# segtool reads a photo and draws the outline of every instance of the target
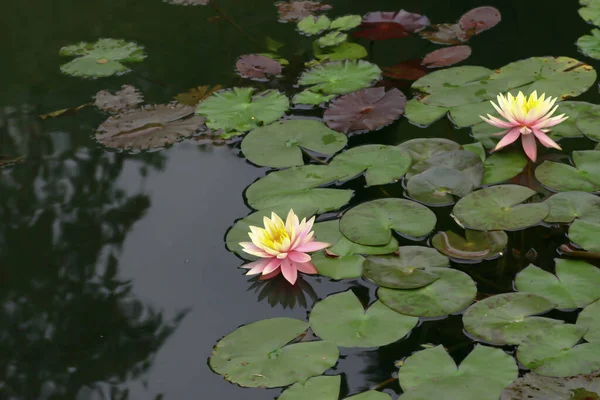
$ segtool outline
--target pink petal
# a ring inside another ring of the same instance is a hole
[[[561,114],[561,115],[544,120],[537,124],[533,126],[532,125],[532,129],[536,129],[547,128],[554,126],[563,122],[567,119],[568,119],[568,116],[564,116],[564,114]]]
[[[265,275],[261,275],[259,278],[260,281],[271,279],[280,274],[281,273],[281,269],[279,268],[278,267],[275,271],[269,274]]]
[[[503,121],[497,118],[492,116],[489,114],[487,114],[488,118],[486,118],[482,116],[480,116],[480,118],[489,124],[501,128],[511,128],[515,125],[509,122]]]
[[[293,251],[289,253],[288,252],[288,256],[291,261],[299,263],[303,263],[308,262],[311,260],[311,256],[305,253],[297,251]]]
[[[319,272],[318,271],[314,265],[310,262],[306,262],[304,263],[297,263],[296,265],[296,269],[301,272],[307,274],[316,274]]]
[[[500,150],[501,149],[516,141],[520,135],[520,133],[519,128],[514,128],[508,132],[496,146],[494,149],[494,151]]]
[[[298,272],[296,268],[296,264],[292,262],[288,259],[284,259],[281,265],[281,271],[285,279],[288,281],[293,285],[296,283]]]
[[[306,243],[296,248],[295,251],[300,252],[311,252],[320,250],[328,247],[332,245],[331,244],[323,242],[312,241],[307,243]]]
[[[250,270],[245,274],[248,275],[255,275],[261,273],[264,269],[271,261],[270,259],[262,259],[246,264],[241,267]]]
[[[559,150],[563,149],[555,142],[551,139],[543,132],[539,130],[534,130],[533,133],[543,146],[547,147],[548,148],[555,148]]]
[[[276,258],[274,258],[270,260],[270,261],[265,267],[262,272],[263,276],[269,274],[275,270],[281,265],[282,261],[283,260]]]
[[[535,136],[533,135],[523,135],[521,141],[522,139],[522,145],[525,152],[530,159],[535,162],[537,157],[537,144],[535,140]]]
[[[268,253],[267,253],[252,243],[250,242],[241,242],[240,245],[243,249],[243,251],[247,253],[258,257],[266,258],[270,258],[273,256]]]

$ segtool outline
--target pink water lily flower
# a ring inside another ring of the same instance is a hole
[[[480,116],[484,121],[492,125],[505,130],[496,134],[503,137],[493,150],[495,151],[501,149],[521,138],[523,148],[530,159],[535,162],[537,157],[537,150],[536,137],[544,147],[551,147],[561,150],[560,146],[547,136],[550,127],[554,126],[566,120],[568,116],[561,115],[552,117],[559,105],[554,106],[557,99],[550,97],[546,98],[544,93],[538,99],[537,92],[533,91],[528,98],[520,91],[516,97],[509,93],[506,97],[500,93],[497,97],[498,105],[491,101],[493,106],[506,121],[487,114],[488,118]]]
[[[277,214],[272,213],[271,218],[263,217],[264,228],[250,226],[249,236],[252,242],[240,242],[244,252],[261,258],[242,267],[249,269],[247,275],[262,274],[263,278],[270,278],[282,273],[285,279],[294,285],[297,279],[298,271],[308,274],[317,274],[317,270],[311,262],[311,256],[305,253],[323,249],[329,247],[330,243],[318,242],[313,239],[314,232],[311,231],[315,219],[314,217],[307,221],[305,217],[301,222],[296,214],[290,209],[285,223]]]

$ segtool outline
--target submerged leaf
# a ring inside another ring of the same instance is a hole
[[[425,27],[429,24],[429,19],[425,16],[408,12],[404,10],[396,12],[383,12],[379,11],[369,13],[364,16],[360,26],[361,30],[354,33],[353,36],[366,38],[370,40],[383,40],[407,37],[411,34],[417,32]]]
[[[144,101],[143,95],[134,87],[130,85],[123,85],[121,89],[114,94],[114,95],[107,91],[106,90],[100,91],[94,96],[94,105],[101,110],[112,113],[117,113],[125,110],[134,108]]]
[[[236,66],[238,72],[243,78],[247,78],[258,81],[266,81],[271,77],[280,75],[282,72],[282,67],[279,62],[269,57],[255,54],[242,55],[237,61]]]
[[[503,231],[496,231],[480,232],[467,229],[465,233],[466,239],[452,231],[438,232],[432,239],[432,244],[438,251],[455,260],[478,261],[496,258],[506,246],[508,241],[507,234]]]
[[[286,1],[284,2],[279,2],[275,4],[279,14],[280,21],[284,22],[301,20],[301,19],[315,14],[321,11],[325,11],[331,9],[331,5],[326,4],[316,1]]]
[[[174,97],[175,100],[182,104],[192,106],[196,106],[198,103],[212,95],[212,94],[221,90],[223,86],[219,85],[216,85],[212,87],[206,85],[204,86],[198,86],[197,88],[193,88],[186,92],[179,94]]]
[[[465,60],[470,57],[472,51],[470,47],[465,45],[458,46],[446,47],[428,53],[423,59],[422,64],[430,68],[435,68],[444,67],[456,64]]]
[[[298,83],[302,86],[311,85],[310,90],[314,92],[321,92],[325,94],[343,94],[355,91],[370,86],[375,82],[381,79],[381,71],[377,66],[366,61],[358,60],[348,60],[341,62],[331,62],[316,66],[304,72],[301,76]]]

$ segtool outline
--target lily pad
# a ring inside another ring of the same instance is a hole
[[[586,330],[584,338],[587,341],[593,343],[600,343],[600,300],[597,300],[584,308],[580,313],[577,320],[577,326],[579,326]]]
[[[59,56],[67,56],[78,57],[66,64],[63,64],[60,68],[62,72],[72,76],[93,78],[104,77],[130,72],[130,69],[122,63],[133,63],[142,62],[146,57],[143,47],[133,42],[128,42],[124,40],[110,39],[100,39],[94,43],[82,42],[78,44],[62,47],[59,52]]]
[[[336,169],[317,165],[305,165],[271,173],[249,186],[245,193],[249,205],[256,210],[271,208],[280,205],[287,205],[288,207],[309,206],[317,207],[319,212],[331,211],[339,208],[348,203],[353,194],[352,190],[324,188],[320,186],[337,181],[341,178],[341,174]]]
[[[210,1],[211,0],[166,0],[166,2],[170,4],[187,6],[204,5],[208,5]]]
[[[576,44],[581,52],[586,55],[592,58],[596,59],[600,59],[600,29],[592,29],[590,35],[586,35],[582,36],[578,39]]]
[[[247,387],[264,387],[268,388],[286,386],[321,374],[335,364],[339,356],[339,352],[336,346],[332,343],[320,341],[304,342],[287,345],[307,329],[309,324],[303,321],[287,318],[275,318],[256,322],[242,327],[220,340],[215,347],[209,361],[210,367],[217,373],[223,376],[230,382]]]
[[[383,346],[396,341],[407,335],[418,324],[418,318],[398,314],[376,300],[366,311],[360,301],[353,292],[350,290],[342,293],[331,295],[315,304],[310,314],[310,320],[311,328],[317,336],[324,340],[332,342],[341,347],[374,347]]]
[[[463,43],[469,40],[475,33],[474,31],[464,31],[459,24],[433,24],[428,27],[428,29],[420,31],[419,35],[423,38],[433,43],[446,45]]]
[[[334,376],[321,376],[311,378],[304,382],[299,382],[284,391],[278,400],[304,400],[308,399],[329,400],[339,400],[341,377],[338,375]],[[346,398],[346,400],[392,400],[388,394],[372,390],[371,390]]]
[[[479,142],[475,142],[473,143],[469,143],[462,146],[464,150],[470,151],[471,152],[476,155],[484,162],[485,162],[486,158],[486,151],[483,145]]]
[[[580,0],[580,4],[583,6],[578,11],[581,17],[587,22],[600,27],[600,1],[596,0]]]
[[[318,16],[314,16],[310,15],[300,20],[297,25],[299,31],[307,35],[316,35],[321,33],[326,30],[330,27],[331,21],[328,17],[324,15]]]
[[[596,252],[600,252],[600,222],[589,221],[578,219],[570,226],[568,236],[571,241],[580,247],[588,251]]]
[[[340,231],[351,241],[365,245],[385,245],[391,240],[392,236],[391,230],[412,237],[420,237],[429,233],[435,226],[437,219],[434,213],[426,207],[418,203],[403,199],[392,198],[370,201],[356,206],[344,214],[340,222]]]
[[[357,43],[343,42],[336,46],[332,46],[323,48],[316,42],[313,46],[314,53],[316,58],[322,61],[331,61],[356,60],[367,57],[368,53],[364,47]]]
[[[333,101],[324,114],[324,122],[331,128],[344,133],[372,131],[380,129],[390,124],[399,118],[403,114],[406,103],[406,97],[400,90],[393,88],[386,93],[385,88],[381,87],[374,88],[366,88],[340,97]]]
[[[404,60],[394,65],[387,67],[382,67],[384,75],[393,79],[406,80],[410,80],[414,81],[424,76],[429,72],[427,68],[422,64],[422,60]]]
[[[352,242],[342,235],[339,229],[339,220],[334,220],[316,223],[314,226],[315,237],[320,241],[332,244],[327,250],[327,254],[341,256],[356,254],[371,255],[388,254],[394,252],[398,249],[398,242],[393,238],[386,244],[379,246],[367,246]]]
[[[336,280],[359,278],[363,275],[363,267],[364,257],[357,254],[351,254],[340,256],[328,256],[325,252],[321,251],[311,255],[312,259],[311,261],[318,271],[319,275],[329,277]]]
[[[317,39],[317,42],[320,47],[328,47],[335,46],[339,45],[347,40],[348,34],[337,31],[333,31],[324,35]]]
[[[600,151],[590,150],[586,151],[574,151],[572,156],[575,167],[566,164],[549,161],[545,161],[535,169],[535,177],[547,188],[554,191],[574,191],[595,192],[600,191]]]
[[[419,174],[413,176],[408,180],[407,187],[408,193],[412,199],[431,206],[444,206],[454,204],[455,200],[454,196],[463,197],[472,192],[478,185],[474,185],[470,176],[465,172],[453,168],[443,167],[432,167]]]
[[[562,192],[554,194],[544,201],[550,206],[550,212],[544,221],[551,223],[570,223],[577,219],[595,222],[600,222],[600,197],[586,192],[574,191],[569,192]]]
[[[314,120],[302,120],[286,120],[255,129],[244,138],[241,145],[242,151],[247,159],[257,165],[278,168],[303,165],[303,156],[302,149],[310,150],[321,154],[332,155],[344,148],[347,142],[346,136],[328,128],[322,122]]]
[[[198,103],[212,95],[212,94],[221,90],[223,86],[219,85],[211,86],[206,85],[204,86],[200,86],[191,89],[186,92],[179,94],[174,97],[175,100],[182,104],[192,106],[196,106]]]
[[[472,52],[471,48],[466,45],[460,45],[458,46],[447,47],[435,50],[427,54],[423,59],[422,64],[432,68],[437,68],[450,66],[456,64],[465,60],[471,56]]]
[[[528,293],[506,293],[489,297],[478,302],[467,309],[463,316],[463,321],[466,331],[480,340],[496,345],[518,345],[530,334],[547,330],[552,331],[556,326],[564,323],[564,321],[534,316],[549,311],[555,307],[555,303],[539,295]]]
[[[116,113],[134,108],[144,101],[143,95],[134,87],[130,85],[123,85],[120,90],[115,93],[114,95],[108,91],[104,90],[98,92],[94,97],[94,106],[101,110],[111,113]]]
[[[600,391],[600,373],[597,372],[589,375],[580,375],[564,378],[546,377],[533,373],[529,373],[515,381],[504,390],[500,400],[562,400],[566,399],[575,400],[598,400]]]
[[[472,303],[477,293],[476,283],[468,275],[460,271],[448,268],[433,267],[426,270],[440,277],[439,279],[426,286],[420,288],[403,290],[383,288],[377,289],[377,296],[386,306],[402,314],[420,317],[438,317],[461,311]]]
[[[467,229],[465,232],[465,238],[451,231],[439,232],[432,238],[432,245],[439,251],[454,260],[463,260],[473,262],[495,258],[500,255],[506,246],[508,241],[507,234],[503,231],[493,231],[485,232],[475,231]]]
[[[600,298],[600,294],[597,289],[600,285],[600,270],[597,268],[583,261],[579,261],[562,259],[556,259],[556,276],[549,272],[535,266],[531,265],[524,269],[516,276],[515,285],[518,291],[531,293],[546,297],[555,304],[557,309],[569,309],[582,308]]]
[[[445,167],[455,169],[465,173],[469,183],[476,187],[480,185],[483,175],[483,164],[479,156],[468,150],[456,150],[452,151],[447,151],[432,155],[427,159],[414,164],[407,173],[407,178],[410,179],[414,176],[434,167]]]
[[[341,62],[334,62],[318,65],[304,72],[299,79],[299,85],[304,86],[311,85],[310,90],[314,92],[321,92],[325,94],[345,94],[371,86],[375,82],[381,79],[381,70],[377,66],[366,61],[358,60],[349,60]]]
[[[336,97],[336,95],[326,95],[318,93],[313,92],[309,90],[304,90],[293,97],[292,101],[294,104],[317,105],[328,102],[332,99]]]
[[[357,37],[362,37],[371,40],[386,40],[407,37],[429,25],[429,19],[425,16],[418,14],[408,12],[404,10],[396,12],[383,12],[379,11],[369,13],[364,16],[360,26],[361,30],[352,34]]]
[[[535,332],[524,339],[517,350],[517,358],[521,364],[538,374],[544,376],[567,377],[582,374],[588,374],[600,369],[600,343],[587,343],[576,345],[587,331],[583,328],[575,325],[566,324],[561,326],[555,326],[551,330]]]
[[[245,132],[254,129],[261,125],[267,125],[280,119],[289,108],[289,102],[286,96],[275,90],[270,90],[253,95],[254,88],[234,88],[233,89],[216,93],[201,102],[196,110],[196,114],[206,116],[208,127],[215,130],[220,129],[227,131]]]
[[[449,110],[448,108],[432,106],[422,103],[416,99],[412,99],[406,104],[405,116],[410,122],[420,127],[426,127],[445,116]]]
[[[484,174],[482,182],[483,185],[490,185],[500,183],[510,179],[521,173],[527,164],[527,159],[522,153],[504,152],[493,154],[484,161]]]
[[[279,19],[283,22],[300,20],[308,16],[314,15],[319,12],[326,11],[333,7],[330,5],[315,1],[287,1],[275,3],[279,14]]]
[[[398,145],[398,147],[409,154],[415,164],[427,160],[432,157],[439,154],[458,150],[462,147],[457,143],[447,139],[439,138],[419,138],[409,140]]]
[[[99,126],[96,133],[96,139],[106,147],[130,150],[144,150],[166,146],[184,138],[191,136],[204,126],[205,118],[197,116],[188,117],[194,113],[193,107],[179,105],[153,105],[124,112],[110,117]]]
[[[478,34],[495,26],[501,21],[501,15],[499,10],[493,7],[487,6],[475,8],[469,11],[462,16],[459,21],[459,24],[462,29],[466,31],[473,30]]]
[[[347,15],[345,16],[339,17],[332,21],[330,28],[341,31],[346,31],[354,28],[360,25],[362,21],[362,17],[359,15]]]
[[[576,121],[576,125],[579,131],[589,138],[595,141],[600,141],[600,133],[598,129],[598,121],[600,118],[600,105],[589,105],[586,111],[581,112]]]
[[[470,229],[485,231],[498,230],[520,230],[537,224],[547,217],[549,210],[547,203],[539,203],[519,204],[536,194],[536,192],[526,187],[517,185],[499,185],[486,188],[473,192],[459,200],[453,209],[453,213],[464,226]]]
[[[258,81],[266,81],[271,77],[280,75],[282,72],[282,67],[280,63],[272,58],[255,54],[250,54],[248,55],[244,55],[239,58],[236,63],[236,68],[238,72],[243,78],[247,78]]]

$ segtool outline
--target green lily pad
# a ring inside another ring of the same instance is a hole
[[[581,17],[587,22],[595,25],[600,26],[600,0],[580,0],[580,3],[583,7],[578,10]]]
[[[483,185],[490,185],[500,183],[508,180],[521,173],[527,164],[527,158],[522,153],[502,152],[493,154],[485,160],[484,167],[484,174],[482,182]]]
[[[600,373],[596,373],[588,375],[579,375],[566,378],[546,377],[533,373],[529,373],[515,381],[504,390],[500,400],[562,400],[566,399],[575,400],[599,400],[600,386]]]
[[[577,219],[595,222],[600,222],[600,197],[586,192],[574,191],[569,192],[563,192],[554,194],[544,201],[550,206],[550,212],[544,221],[551,223],[559,222],[560,223],[570,223]]]
[[[513,358],[500,349],[477,345],[458,367],[452,358],[441,345],[417,352],[406,359],[399,371],[399,381],[403,391],[409,393],[413,391],[419,391],[420,387],[427,386],[435,382],[445,381],[448,386],[454,383],[465,392],[465,398],[468,398],[468,394],[472,389],[471,385],[463,386],[464,381],[456,378],[466,377],[471,378],[474,384],[484,383],[488,384],[487,390],[495,395],[490,394],[490,398],[497,399],[505,387],[518,377],[518,368]],[[429,397],[443,399],[450,398],[440,391],[439,396]]]
[[[350,254],[342,256],[327,256],[324,250],[311,255],[312,259],[311,261],[318,271],[320,275],[329,277],[336,280],[359,278],[363,275],[363,269],[364,257],[357,254]]]
[[[340,222],[340,230],[344,236],[353,242],[370,246],[388,244],[392,237],[391,230],[413,237],[420,237],[429,233],[435,226],[437,219],[434,213],[426,207],[418,203],[404,199],[390,198],[388,199],[379,199],[361,204],[351,209],[344,214]]]
[[[302,86],[312,85],[309,89],[314,92],[320,92],[326,94],[345,94],[371,86],[375,82],[381,79],[381,70],[377,66],[366,61],[358,60],[346,60],[348,61],[332,62],[318,65],[304,72],[301,76],[298,83]]]
[[[573,101],[558,102],[559,107],[556,114],[564,114],[569,117],[567,120],[551,128],[549,135],[554,139],[559,139],[563,137],[580,137],[584,135],[588,135],[593,138],[596,129],[583,121],[583,116],[596,116],[596,119],[600,113],[600,106],[595,104],[585,102]]]
[[[581,52],[586,55],[592,58],[596,59],[600,59],[600,29],[592,29],[590,35],[586,35],[582,36],[578,39],[576,44]]]
[[[561,326],[556,326],[547,331],[539,331],[531,334],[521,342],[517,350],[517,358],[521,364],[538,374],[545,376],[566,377],[581,374],[588,374],[600,369],[600,343],[587,343],[576,345],[587,331],[583,328],[575,325],[566,324]]]
[[[517,274],[515,281],[515,286],[518,291],[531,293],[540,295],[545,297],[556,304],[556,308],[561,309],[572,309],[584,307],[587,305],[600,298],[600,292],[597,290],[600,285],[600,270],[597,268],[583,261],[579,261],[562,259],[556,259],[556,276],[551,273],[544,270],[533,265],[530,265]]]
[[[477,185],[474,185],[469,175],[465,172],[453,168],[443,167],[432,167],[419,174],[412,176],[407,183],[407,189],[411,198],[425,204],[433,206],[444,206],[454,204],[455,200],[455,196],[459,197],[463,197],[472,192]]]
[[[437,275],[439,279],[428,285],[420,288],[403,290],[379,288],[376,294],[382,303],[401,314],[422,317],[438,317],[461,311],[472,303],[475,298],[477,291],[475,282],[464,272],[448,268],[433,267],[426,270]]]
[[[337,17],[331,24],[330,29],[333,29],[343,31],[349,30],[359,26],[362,21],[362,15],[346,15],[348,16]]]
[[[467,309],[463,316],[463,322],[467,332],[479,339],[495,345],[504,345],[509,344],[518,345],[530,334],[547,330],[552,331],[557,325],[565,323],[563,321],[539,317],[533,315],[544,313],[554,308],[555,304],[546,298],[535,294],[527,293],[506,293],[489,297],[476,303]]]
[[[348,42],[343,42],[336,46],[334,46],[323,48],[319,45],[318,41],[315,41],[313,47],[314,54],[317,59],[324,61],[331,61],[356,60],[367,57],[368,53],[366,49],[362,46],[360,44]]]
[[[428,400],[433,399],[456,400],[497,400],[499,392],[489,389],[498,386],[497,382],[490,378],[486,378],[469,376],[460,376],[450,379],[444,379],[419,386],[419,388],[405,393],[401,396],[401,400]]]
[[[94,43],[82,42],[78,44],[62,47],[59,52],[59,56],[69,56],[78,57],[68,63],[64,64],[60,67],[62,72],[73,76],[94,78],[111,76],[119,73],[122,74],[131,70],[122,63],[134,63],[143,61],[146,57],[143,47],[133,42],[128,42],[124,40],[110,39],[100,39]]]
[[[272,208],[281,204],[291,208],[300,206],[317,207],[319,212],[331,211],[339,208],[348,203],[353,194],[352,190],[335,189],[318,187],[340,180],[341,176],[339,172],[327,166],[313,165],[305,165],[271,173],[255,182],[247,188],[245,194],[249,205],[256,210]]]
[[[297,27],[299,31],[307,35],[316,35],[330,28],[331,21],[326,15],[316,16],[311,15],[306,17],[305,17],[298,22]]]
[[[600,300],[598,300],[586,306],[580,313],[577,320],[576,324],[586,330],[584,338],[587,341],[591,343],[600,343]]]
[[[448,258],[440,254],[434,249],[421,246],[403,246],[398,249],[397,255],[381,256],[371,256],[367,258],[363,266],[365,276],[380,286],[395,289],[413,289],[425,286],[439,279],[439,276],[434,273],[428,271],[428,268],[449,266],[449,262]]]
[[[406,178],[410,179],[414,176],[434,167],[444,167],[454,169],[463,172],[464,178],[473,187],[478,187],[483,177],[483,163],[479,156],[470,151],[464,150],[456,150],[433,155],[423,161],[414,164],[406,174]]]
[[[217,373],[223,376],[230,382],[247,387],[265,387],[269,388],[285,386],[308,379],[313,376],[320,375],[336,363],[340,353],[333,343],[321,341],[304,342],[287,345],[307,329],[309,324],[303,321],[287,318],[275,318],[256,322],[242,327],[220,340],[215,347],[209,361],[210,367]]]
[[[464,226],[470,229],[486,231],[495,230],[519,230],[535,225],[542,221],[549,213],[548,204],[542,203],[518,204],[533,196],[536,192],[526,187],[517,185],[498,185],[479,190],[464,197],[454,206],[453,213]]]
[[[465,144],[462,146],[464,150],[466,150],[471,152],[476,155],[480,158],[482,162],[485,162],[486,158],[486,151],[483,145],[479,142],[475,142],[473,143]]]
[[[600,151],[590,150],[586,151],[574,151],[572,156],[575,167],[565,164],[550,161],[546,161],[536,168],[535,173],[535,177],[547,188],[554,191],[576,191],[593,192],[600,191]]]
[[[444,153],[459,150],[461,146],[457,143],[447,139],[439,138],[420,138],[418,139],[413,139],[399,144],[398,147],[409,154],[415,164],[420,162],[425,161],[434,156]]]
[[[195,114],[206,116],[207,120],[207,126],[214,130],[221,129],[227,132],[233,131],[244,132],[254,129],[262,125],[267,125],[280,119],[289,108],[289,101],[286,96],[275,90],[269,90],[253,95],[255,88],[233,88],[233,89],[216,93],[199,103]]]
[[[407,335],[418,324],[418,318],[398,314],[376,300],[366,311],[360,301],[351,290],[342,293],[331,295],[316,303],[310,314],[310,320],[311,328],[317,336],[324,340],[332,342],[341,347],[374,347],[383,346],[396,341]]]
[[[293,96],[292,102],[295,104],[318,105],[327,102],[336,97],[336,95],[324,95],[319,93],[315,93],[309,90],[305,90]]]
[[[474,262],[488,259],[492,259],[500,255],[506,246],[508,241],[508,235],[503,231],[491,231],[481,232],[467,229],[465,232],[466,238],[463,237],[451,231],[439,232],[432,238],[432,244],[438,251],[455,260],[462,260]]]
[[[339,220],[333,220],[331,221],[319,222],[314,225],[314,233],[317,240],[332,244],[326,251],[330,254],[340,256],[344,256],[353,254],[374,255],[388,254],[397,251],[398,247],[397,239],[391,238],[389,242],[383,245],[375,246],[363,245],[350,241],[341,233],[339,228],[340,224]]]
[[[377,145],[362,145],[348,150],[336,156],[330,163],[330,167],[335,168],[341,171],[347,171],[343,180],[351,179],[364,172],[367,186],[380,185],[394,182],[402,178],[409,168],[412,162],[412,160],[408,154],[401,149],[395,146]]]
[[[595,141],[600,142],[600,133],[598,129],[598,121],[600,118],[600,105],[592,105],[580,114],[576,122],[576,125],[580,132],[589,138]]]
[[[348,34],[337,31],[333,31],[319,38],[317,42],[320,47],[325,47],[336,46],[346,41],[348,37]]]
[[[420,127],[426,127],[430,125],[446,115],[450,108],[447,108],[424,104],[416,99],[412,99],[407,102],[405,113],[406,118],[412,123]]]
[[[568,235],[570,240],[578,246],[588,251],[596,252],[600,252],[600,222],[587,221],[578,219],[569,227]]]
[[[321,154],[332,155],[342,149],[348,143],[345,135],[330,129],[320,121],[301,119],[298,120],[288,120],[277,122],[267,126],[258,128],[249,133],[242,142],[241,147],[243,153],[248,160],[258,165],[279,168],[302,165],[303,159],[302,149],[310,150]]]
[[[277,400],[305,400],[309,399],[322,400],[339,400],[341,378],[339,374],[335,376],[321,376],[311,378],[303,382],[299,382],[286,389]],[[371,390],[346,398],[346,400],[392,400],[388,394],[372,390]]]

